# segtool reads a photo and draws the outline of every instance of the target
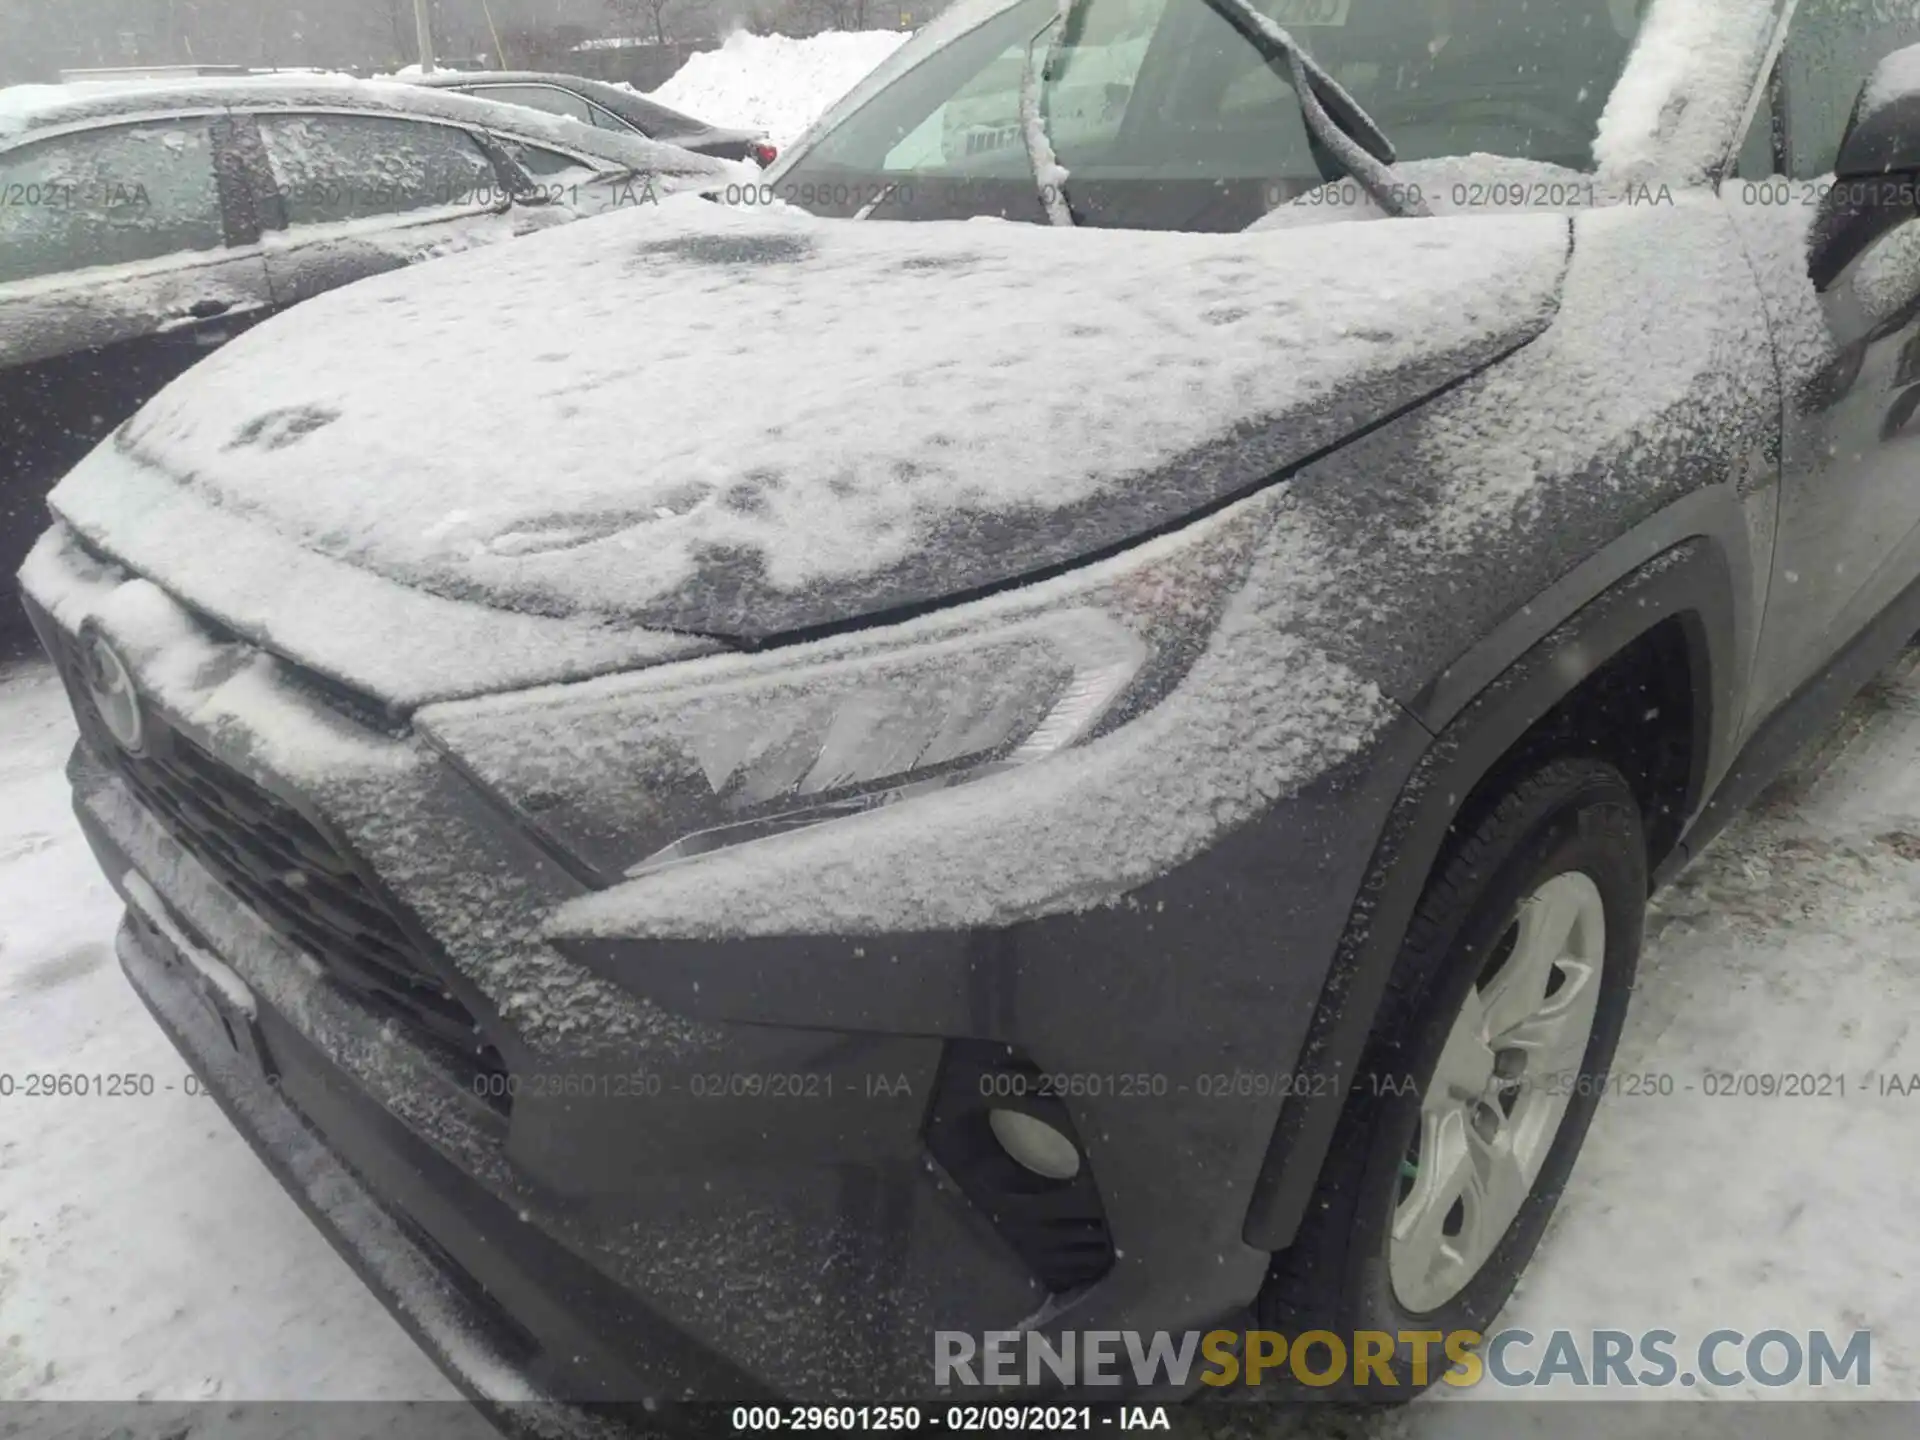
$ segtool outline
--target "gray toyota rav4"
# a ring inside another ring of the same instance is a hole
[[[64,479],[22,582],[78,713],[77,814],[127,908],[118,951],[132,984],[267,1161],[427,1348],[484,1400],[931,1396],[937,1331],[1484,1330],[1539,1242],[1598,1101],[1630,997],[1646,901],[1920,623],[1920,26],[1869,6],[1688,0],[1543,6],[1523,0],[963,0],[885,63],[751,190],[656,204],[344,288],[252,330],[175,382]]]

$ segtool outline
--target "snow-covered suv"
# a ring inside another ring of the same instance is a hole
[[[1234,0],[962,0],[848,98],[741,206],[685,197],[333,292],[238,339],[166,391],[63,481],[24,588],[78,711],[77,811],[128,911],[118,950],[132,982],[244,1131],[434,1354],[478,1395],[924,1397],[936,1331],[1184,1330],[1244,1318],[1344,1332],[1485,1329],[1536,1245],[1596,1106],[1628,1002],[1646,899],[1920,623],[1920,206],[1920,32],[1873,9],[1685,0],[1570,6],[1286,0],[1296,33]],[[1084,43],[1106,102],[1050,127],[1047,86],[1071,82]],[[988,127],[1016,143],[948,145]]]

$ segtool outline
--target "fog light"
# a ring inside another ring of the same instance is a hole
[[[1051,1294],[1067,1295],[1109,1273],[1117,1256],[1096,1181],[1096,1158],[1081,1141],[1073,1115],[1061,1100],[1045,1092],[1046,1076],[1032,1060],[1004,1043],[975,1040],[948,1040],[928,1116],[925,1138],[928,1153]]]
[[[1059,1181],[1071,1180],[1080,1170],[1080,1157],[1072,1140],[1050,1124],[1020,1111],[997,1108],[989,1113],[989,1123],[995,1137],[1009,1157],[1026,1169],[1044,1178]]]

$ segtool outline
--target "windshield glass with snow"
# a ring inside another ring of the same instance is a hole
[[[1233,230],[1342,173],[1305,124],[1284,61],[1271,62],[1207,0],[1083,0],[1055,32],[1040,91],[1041,111],[1078,223],[1148,228]],[[1626,59],[1643,7],[1632,0],[1256,0],[1382,125],[1403,161],[1483,152],[1588,170],[1597,119]],[[1020,97],[1029,44],[1056,11],[1056,0],[1024,0],[922,60],[819,137],[774,184],[775,196],[823,215],[848,215],[872,204],[873,219],[930,219],[985,215],[1038,222],[1045,218],[1020,130]]]

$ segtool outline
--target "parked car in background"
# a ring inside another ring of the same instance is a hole
[[[630,132],[722,159],[752,161],[766,167],[777,159],[777,149],[759,132],[715,127],[671,109],[622,86],[571,75],[537,72],[483,72],[401,76],[409,83],[458,92],[529,107],[603,129]]]
[[[624,131],[587,129],[518,106],[382,82],[277,77],[173,83],[131,79],[125,86],[29,87],[0,92],[0,572],[12,574],[46,520],[42,498],[53,481],[170,379],[220,344],[276,311],[327,289],[423,258],[500,240],[734,172],[725,162]],[[18,626],[10,597],[1,624]]]

